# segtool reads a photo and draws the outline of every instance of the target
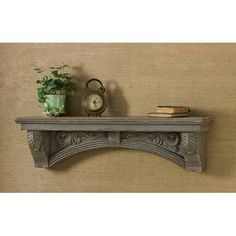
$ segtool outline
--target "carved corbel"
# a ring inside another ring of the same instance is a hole
[[[202,172],[205,168],[205,149],[206,135],[205,131],[200,133],[181,133],[181,137],[180,152],[183,156],[185,160],[186,169],[189,171]]]
[[[35,130],[34,131],[28,130],[27,133],[27,138],[29,147],[34,160],[35,166],[35,167],[39,167],[43,168],[44,167],[48,167],[49,153],[49,149],[50,141],[48,132],[39,131]]]

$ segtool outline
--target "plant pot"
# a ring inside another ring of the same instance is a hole
[[[45,116],[60,116],[64,115],[65,111],[65,99],[66,95],[46,95],[46,102],[44,104],[44,110],[43,112]]]

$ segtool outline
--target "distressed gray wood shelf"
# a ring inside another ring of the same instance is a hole
[[[40,117],[20,117],[16,118],[16,123],[21,124],[21,129],[27,130],[27,139],[35,163],[35,167],[47,168],[72,155],[83,151],[100,148],[113,147],[130,148],[144,151],[155,154],[168,160],[176,164],[189,171],[194,171],[201,172],[205,167],[205,155],[206,133],[213,118],[208,116],[203,117],[160,118],[150,117],[58,117],[54,118]]]

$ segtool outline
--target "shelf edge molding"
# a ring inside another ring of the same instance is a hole
[[[134,117],[100,117],[96,118],[86,117],[63,117],[55,118],[33,117],[22,117],[16,118],[16,123],[21,124],[21,128],[27,131],[27,140],[36,167],[41,168],[48,168],[55,165],[59,162],[77,153],[83,152],[88,150],[113,147],[133,149],[148,152],[163,158],[189,171],[200,172],[205,169],[205,163],[206,135],[213,117],[205,117],[164,118]]]

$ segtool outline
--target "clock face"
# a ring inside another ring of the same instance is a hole
[[[103,99],[100,95],[96,94],[92,94],[88,96],[86,100],[87,106],[90,109],[88,110],[95,111],[96,111],[100,109],[103,105]]]

